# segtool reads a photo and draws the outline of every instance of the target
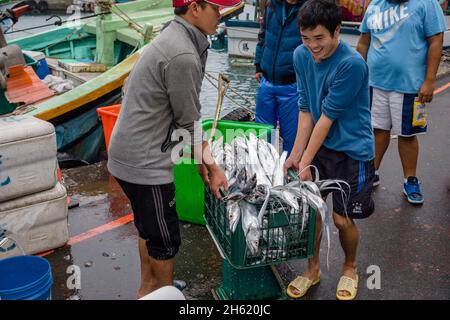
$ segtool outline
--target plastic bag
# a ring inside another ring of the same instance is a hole
[[[414,102],[413,109],[413,116],[412,125],[415,127],[423,127],[427,125],[427,118],[426,105],[416,99]]]

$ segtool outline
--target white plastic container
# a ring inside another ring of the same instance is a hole
[[[0,204],[0,228],[5,229],[4,235],[15,242],[24,250],[25,254],[32,254],[45,251],[63,246],[69,240],[68,222],[67,192],[62,184],[57,183],[55,187],[49,190],[1,203]],[[0,258],[23,254],[18,248],[10,251],[0,252]]]
[[[31,116],[13,116],[0,118],[0,203],[9,200],[53,188],[56,184],[57,180],[56,136],[54,126],[50,123]]]
[[[169,286],[164,286],[150,293],[139,299],[140,300],[186,300],[185,296],[183,294],[180,290],[173,286],[167,285]]]

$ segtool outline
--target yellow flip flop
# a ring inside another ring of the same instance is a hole
[[[320,273],[318,277],[318,278],[314,280],[309,279],[309,278],[303,276],[299,276],[297,277],[292,281],[291,281],[286,290],[287,294],[292,298],[300,298],[304,296],[308,291],[310,287],[315,285],[319,283],[320,281]],[[297,294],[293,293],[291,288],[293,288],[300,292]]]
[[[356,280],[351,278],[347,276],[341,276],[339,281],[338,284],[336,292],[336,298],[339,300],[352,300],[356,297],[357,293],[358,285],[358,275],[356,275]],[[350,295],[346,296],[339,295],[339,291],[346,291],[350,293]]]

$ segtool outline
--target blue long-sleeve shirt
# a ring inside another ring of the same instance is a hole
[[[374,156],[374,139],[371,124],[371,118],[368,82],[368,68],[366,63],[359,54],[345,43],[341,42],[332,56],[319,63],[315,62],[311,54],[303,44],[295,50],[293,59],[299,92],[299,99],[298,103],[300,111],[311,112],[315,124],[323,114],[334,121],[322,145],[332,150],[345,153],[354,160],[365,161],[372,160]]]

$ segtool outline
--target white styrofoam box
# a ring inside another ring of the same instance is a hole
[[[4,202],[0,204],[0,228],[6,231],[5,236],[12,239],[23,249],[26,254],[32,254],[45,251],[63,246],[69,240],[68,221],[67,192],[64,186],[58,182],[54,188],[41,192]],[[0,252],[0,258],[22,254],[20,250],[15,249],[10,251]]]
[[[23,116],[0,117],[0,203],[9,200],[30,194],[50,189],[55,186],[57,179],[56,137],[54,126],[50,123],[31,116],[21,115]]]

